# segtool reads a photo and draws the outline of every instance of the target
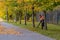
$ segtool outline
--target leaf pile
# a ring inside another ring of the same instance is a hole
[[[14,35],[20,35],[21,33],[22,32],[17,32],[15,29],[11,28],[9,29],[5,27],[0,25],[0,34],[4,34],[5,36],[5,34]]]

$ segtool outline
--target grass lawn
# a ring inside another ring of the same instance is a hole
[[[22,28],[25,28],[34,32],[36,32],[44,35],[49,37],[54,38],[57,40],[60,40],[60,26],[59,25],[49,24],[48,25],[48,30],[42,30],[41,27],[37,28],[33,28],[32,25],[32,23],[30,22],[26,23],[28,24],[26,25],[25,26],[23,21],[22,24],[16,23],[11,23],[13,24]],[[36,25],[38,24],[37,22]],[[10,23],[12,22],[8,22]]]

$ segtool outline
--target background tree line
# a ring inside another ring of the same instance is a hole
[[[6,21],[12,20],[16,22],[18,22],[19,21],[21,25],[21,20],[25,20],[25,25],[27,25],[27,21],[29,21],[29,19],[33,18],[32,19],[32,23],[34,28],[35,26],[35,21],[36,17],[35,19],[37,13],[38,15],[38,12],[42,12],[40,11],[44,12],[45,20],[45,29],[47,29],[46,15],[47,13],[45,12],[49,11],[53,11],[55,7],[59,6],[60,4],[60,0],[7,0],[3,1],[0,3],[4,3],[4,10],[3,8],[4,12],[3,10],[4,14],[4,17],[2,17],[8,20]]]

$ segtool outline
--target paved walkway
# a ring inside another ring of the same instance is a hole
[[[33,32],[30,31],[25,29],[19,28],[11,24],[5,23],[6,22],[1,22],[0,24],[7,28],[13,28],[17,31],[22,32],[22,34],[20,35],[7,35],[9,34],[4,35],[0,35],[0,40],[54,40],[54,39],[46,37],[46,36]]]

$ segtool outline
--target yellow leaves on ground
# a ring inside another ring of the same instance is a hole
[[[4,34],[5,36],[5,34],[14,35],[20,35],[21,33],[22,32],[18,32],[14,29],[13,28],[9,29],[5,28],[5,27],[0,25],[0,34]]]
[[[6,30],[5,29],[6,33],[10,34],[19,35],[21,33],[14,30],[16,29],[8,29],[10,30]]]
[[[4,30],[2,29],[6,29],[2,26],[0,26],[0,32]]]

